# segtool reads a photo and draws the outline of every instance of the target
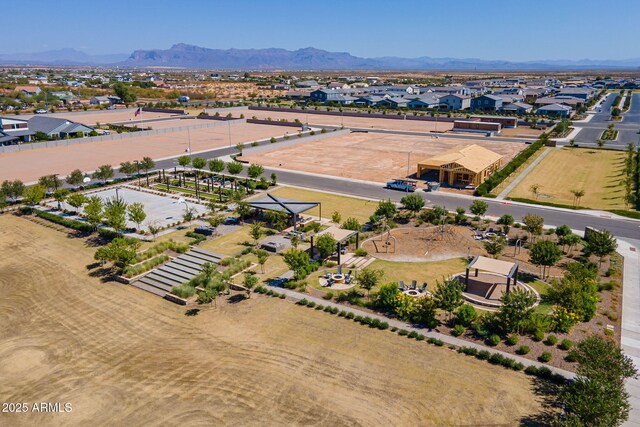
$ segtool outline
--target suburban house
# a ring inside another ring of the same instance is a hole
[[[106,105],[121,104],[122,102],[121,98],[114,96],[106,95],[108,96],[95,96],[91,98],[89,104],[92,105]]]
[[[443,96],[439,98],[440,106],[445,108],[448,110],[464,110],[470,108],[471,104],[471,99],[469,96],[456,94],[449,94]]]
[[[440,102],[440,98],[432,94],[425,94],[412,99],[407,104],[408,107],[412,109],[422,109],[439,108]]]
[[[566,105],[558,104],[552,104],[546,105],[541,107],[536,110],[536,114],[541,115],[554,116],[559,117],[563,117],[567,118],[571,116],[572,108]]]
[[[295,86],[299,88],[303,88],[314,89],[321,87],[320,86],[317,81],[313,80],[306,80],[304,81],[300,81],[295,83]]]
[[[33,85],[34,86],[17,86],[14,91],[20,92],[25,95],[28,96],[32,96],[37,95],[41,93],[41,89],[37,86]]]
[[[51,92],[50,95],[57,98],[62,101],[65,105],[69,105],[77,101],[78,99],[72,92],[68,91],[58,91],[56,92]]]
[[[502,164],[502,155],[475,144],[466,146],[453,148],[439,154],[417,164],[417,178],[431,171],[435,171],[438,175],[438,182],[463,186],[470,185],[477,186],[486,180],[489,176],[500,168]]]
[[[595,91],[593,88],[579,87],[567,87],[562,89],[558,92],[558,96],[566,96],[570,97],[579,98],[585,101],[589,99],[595,95]]]
[[[503,102],[502,98],[498,96],[492,95],[483,95],[476,98],[471,99],[471,109],[477,111],[494,111],[502,109]]]
[[[511,103],[504,105],[503,104],[502,111],[507,112],[509,112],[519,114],[524,114],[529,113],[532,111],[533,107],[532,105],[522,102],[513,102],[515,103]]]
[[[572,107],[578,107],[584,104],[585,100],[584,99],[570,96],[557,96],[553,97],[545,97],[539,98],[535,100],[535,104],[541,105],[560,104],[566,105]]]
[[[59,118],[40,116],[37,115],[28,120],[28,128],[35,133],[39,132],[45,134],[50,138],[55,138],[76,137],[80,132],[84,136],[89,136],[87,135],[95,129],[83,124]]]
[[[424,88],[424,92],[429,92],[440,95],[455,94],[460,95],[464,95],[468,96],[472,93],[468,87],[457,85],[451,86],[431,86]]]
[[[317,102],[326,103],[332,102],[344,104],[350,103],[356,100],[352,95],[361,91],[358,89],[318,89],[310,93],[310,99]]]
[[[24,142],[29,142],[32,136],[35,132],[29,129],[28,121],[19,119],[0,118],[0,145],[9,145]]]
[[[386,97],[374,95],[369,95],[367,96],[359,97],[354,100],[354,104],[362,106],[372,106],[376,105]]]
[[[346,89],[350,87],[348,84],[340,82],[330,82],[327,86],[328,89]]]
[[[376,105],[395,109],[396,108],[400,108],[407,107],[408,101],[407,99],[400,97],[388,97],[390,98],[385,98],[378,102]]]

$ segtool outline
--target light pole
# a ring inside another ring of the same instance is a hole
[[[120,200],[119,195],[119,189],[117,186],[115,189],[116,196],[116,200],[120,201],[118,200]]]
[[[140,168],[139,161],[137,160],[135,160],[136,165],[137,169],[138,181],[139,191],[141,188],[141,183],[140,172]]]

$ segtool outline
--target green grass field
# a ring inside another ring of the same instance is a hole
[[[626,209],[624,201],[623,169],[626,153],[621,151],[573,148],[562,148],[551,152],[509,193],[509,197],[536,199],[530,190],[532,185],[536,184],[540,186],[539,191],[540,195],[537,200],[544,202],[572,205],[574,197],[570,190],[584,190],[585,194],[580,201],[580,206],[596,209]]]
[[[253,240],[249,234],[250,227],[246,225],[239,229],[231,232],[223,236],[217,237],[210,240],[199,245],[201,248],[225,255],[234,255],[246,247],[242,243],[246,241],[253,243]]]

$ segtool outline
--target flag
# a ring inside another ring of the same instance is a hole
[[[136,117],[141,114],[141,107],[137,108],[139,109],[136,109],[134,116],[135,117]]]

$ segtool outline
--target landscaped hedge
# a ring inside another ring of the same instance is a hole
[[[53,214],[49,212],[36,209],[30,209],[36,216],[49,221],[87,234],[91,234],[95,231],[92,225],[80,221],[68,219],[56,214]],[[100,236],[106,239],[111,240],[119,236],[117,233],[111,230],[100,228],[97,231]],[[30,212],[27,210],[20,210],[23,213]]]
[[[505,167],[491,175],[490,177],[476,188],[475,194],[478,196],[484,196],[489,193],[541,148],[542,148],[545,142],[544,139],[539,139],[515,156]]]

